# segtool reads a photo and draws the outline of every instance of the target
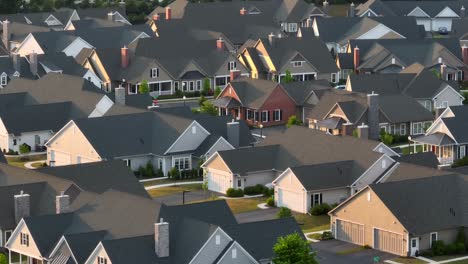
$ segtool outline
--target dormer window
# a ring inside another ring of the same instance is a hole
[[[29,245],[29,234],[24,233],[20,233],[20,244],[28,247]]]
[[[6,86],[7,84],[7,76],[6,74],[2,74],[0,77],[0,86]]]
[[[152,68],[150,71],[150,77],[153,78],[158,78],[159,76],[159,69],[157,68]]]
[[[228,65],[228,70],[231,71],[235,71],[237,66],[236,61],[230,61]]]
[[[107,258],[103,257],[98,257],[97,260],[98,264],[107,264]]]
[[[392,58],[391,61],[392,64],[395,64],[396,63],[396,59],[394,58]]]
[[[288,28],[289,29],[288,32],[297,32],[297,23],[289,23]]]
[[[292,63],[293,67],[302,67],[303,65],[303,61],[293,61]]]
[[[440,56],[438,59],[438,63],[441,64],[442,62],[442,58]]]

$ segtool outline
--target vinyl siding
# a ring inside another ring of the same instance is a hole
[[[180,136],[175,142],[175,144],[168,149],[168,152],[177,152],[188,151],[196,149],[206,138],[208,134],[204,129],[202,126],[197,123],[194,123],[190,126],[189,126],[187,130],[182,134]],[[195,133],[192,132],[195,131]]]
[[[213,263],[223,251],[227,246],[230,243],[231,239],[218,229],[210,238],[204,246],[192,260],[189,264],[200,264]],[[219,245],[216,245],[216,236],[219,236]]]
[[[217,263],[222,264],[254,264],[257,262],[252,261],[251,257],[249,257],[245,251],[235,243],[234,243],[231,248],[227,251],[223,258]],[[233,258],[233,249],[235,252],[235,258]]]

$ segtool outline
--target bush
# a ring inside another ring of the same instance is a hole
[[[431,248],[433,256],[440,256],[446,254],[446,249],[445,244],[442,240],[438,240],[434,242],[433,243]]]
[[[8,263],[7,258],[7,256],[5,254],[1,253],[0,254],[0,264],[6,264]]]
[[[293,116],[290,116],[287,122],[286,126],[289,128],[293,125],[302,125],[302,124],[301,120],[297,119],[297,117],[295,115],[291,115]]]
[[[453,255],[454,254],[457,252],[457,245],[454,243],[450,244],[448,244],[445,248],[445,254]]]
[[[215,98],[218,97],[221,92],[222,91],[220,87],[219,86],[217,87],[216,88],[214,92],[214,96]]]
[[[465,156],[464,158],[456,160],[452,165],[452,167],[455,167],[468,166],[468,156]]]
[[[458,231],[457,235],[456,240],[455,242],[457,243],[461,243],[465,244],[466,242],[465,230],[462,226]]]
[[[31,147],[28,144],[24,143],[19,146],[19,151],[21,154],[25,154],[30,152],[31,151]]]
[[[18,151],[15,151],[11,149],[9,149],[8,152],[5,153],[8,155],[18,155],[19,154]]]
[[[229,197],[243,197],[244,195],[244,193],[242,189],[239,189],[229,188],[226,193],[226,196]]]
[[[249,186],[244,188],[244,194],[249,195],[253,195],[264,194],[266,190],[267,193],[268,188],[263,185],[259,184],[258,184],[254,186]]]
[[[266,204],[271,207],[274,207],[275,205],[274,201],[274,197],[273,196],[269,197],[266,201]]]
[[[321,203],[323,204],[316,205],[312,207],[310,211],[312,215],[318,216],[319,215],[324,215],[328,213],[332,208],[329,204],[325,203]]]
[[[143,176],[149,177],[153,177],[155,173],[154,172],[154,168],[152,163],[150,162],[149,161],[146,165],[145,170],[145,175]]]
[[[158,169],[156,172],[155,176],[158,177],[164,177],[164,173],[162,169]]]
[[[180,178],[180,174],[179,170],[175,167],[172,167],[168,173],[168,176],[169,178],[178,179]]]
[[[380,138],[382,142],[386,145],[390,145],[392,144],[394,139],[393,140],[393,135],[386,133],[384,133]]]
[[[273,196],[274,194],[274,190],[273,188],[269,188],[265,187],[263,193],[264,196]]]
[[[461,243],[457,242],[456,244],[455,242],[456,250],[456,254],[465,254],[466,252],[465,243]]]
[[[323,232],[321,236],[321,240],[329,240],[333,239],[332,233],[330,231],[327,231]]]
[[[281,207],[277,215],[278,218],[283,218],[292,217],[292,213],[290,209],[286,207]]]

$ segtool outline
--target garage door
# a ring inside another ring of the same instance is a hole
[[[418,18],[417,20],[417,24],[419,25],[423,25],[425,29],[425,31],[431,31],[431,25],[432,21],[430,19],[426,19]]]
[[[392,253],[398,255],[403,255],[403,252],[405,247],[403,239],[403,235],[378,229],[374,229],[374,248],[378,250],[387,252]]]
[[[351,243],[360,245],[364,245],[365,244],[364,235],[364,226],[360,224],[350,222],[337,219],[336,224],[336,239]]]
[[[55,151],[52,150],[51,153],[51,160],[55,161],[54,166],[59,166],[70,165],[71,163],[71,155],[66,153]]]
[[[303,209],[304,199],[303,194],[290,191],[289,191],[279,188],[278,191],[278,197],[277,206],[282,207],[287,207],[292,210],[298,212],[305,213]]]
[[[208,175],[208,189],[212,191],[222,193],[226,193],[227,189],[230,188],[230,183],[229,176],[222,175],[217,173],[209,172]]]

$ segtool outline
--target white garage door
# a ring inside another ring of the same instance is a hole
[[[444,27],[447,28],[448,31],[451,31],[452,19],[448,18],[438,18],[432,21],[432,30],[434,31],[438,31],[440,27]]]
[[[54,166],[59,166],[70,165],[71,163],[71,155],[66,153],[55,151],[51,151],[51,160],[53,160],[55,161]]]
[[[425,29],[425,31],[431,31],[431,23],[432,23],[431,19],[427,19],[419,18],[417,20],[417,25],[423,25]]]
[[[378,250],[387,252],[392,253],[398,255],[403,255],[404,253],[405,244],[403,239],[403,235],[379,229],[374,229],[374,248]]]
[[[364,226],[360,224],[350,222],[336,219],[336,239],[351,243],[360,245],[364,245],[365,242],[364,237]]]
[[[303,207],[304,202],[304,198],[303,194],[285,190],[280,188],[278,188],[278,197],[277,206],[282,207],[287,207],[292,210],[298,212],[305,213]]]
[[[226,193],[227,189],[231,187],[229,183],[230,183],[229,176],[224,175],[212,172],[208,172],[208,189],[212,191],[222,193]]]

